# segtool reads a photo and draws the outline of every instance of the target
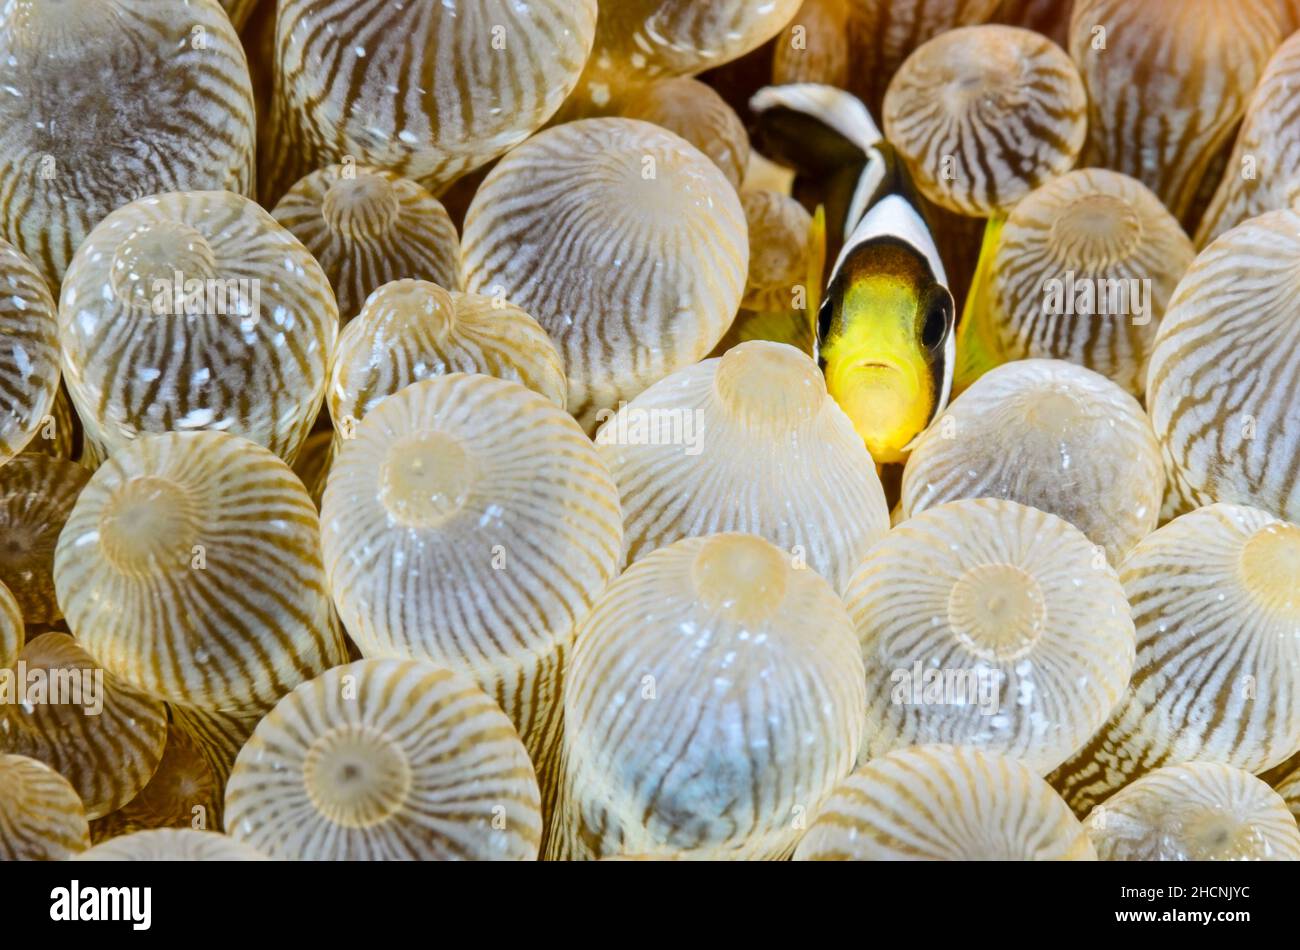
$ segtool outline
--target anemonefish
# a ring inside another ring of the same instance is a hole
[[[796,195],[802,183],[820,183],[819,199],[829,214],[828,247],[839,249],[819,301],[810,306],[814,355],[824,372],[829,393],[846,413],[878,464],[904,461],[916,440],[944,410],[951,393],[956,354],[954,301],[917,192],[904,166],[879,132],[863,103],[842,89],[814,84],[795,84],[762,89],[750,103],[758,119],[758,142],[766,155],[796,168]]]

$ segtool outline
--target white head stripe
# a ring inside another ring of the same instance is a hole
[[[825,124],[866,153],[883,138],[875,122],[864,104],[850,93],[832,86],[813,83],[799,83],[764,87],[751,98],[750,105],[752,110],[757,113],[781,107],[809,115]]]
[[[851,234],[868,210],[871,202],[875,196],[887,171],[885,159],[877,148],[872,148],[868,154],[868,162],[856,186],[845,218],[843,230],[845,234]]]
[[[895,237],[915,248],[926,257],[937,283],[947,285],[946,274],[935,243],[919,213],[907,200],[895,193],[883,198],[868,211],[843,245],[831,276],[832,281],[847,257],[858,245],[875,238],[885,236]]]

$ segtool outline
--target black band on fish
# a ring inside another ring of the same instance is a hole
[[[865,207],[853,208],[864,189],[863,182],[880,178],[885,168],[876,147],[883,139],[867,108],[854,96],[834,87],[816,84],[793,84],[767,87],[755,94],[750,103],[756,120],[750,135],[756,149],[763,155],[795,170],[794,196],[807,207],[825,206],[827,214],[827,241],[830,252],[837,252],[850,228],[846,221],[860,216]]]
[[[902,160],[882,136],[863,103],[844,90],[814,83],[763,88],[750,102],[758,121],[753,140],[759,151],[796,169],[795,190],[798,199],[827,206],[827,248],[834,256],[822,303],[814,317],[814,356],[827,374],[828,383],[879,460],[898,461],[948,402],[956,359],[953,298],[947,286],[946,272],[926,218],[924,202]],[[900,385],[888,380],[911,378],[914,399],[899,399]],[[905,368],[908,377],[889,367]]]
[[[924,217],[922,198],[894,149],[885,141],[865,105],[852,94],[832,86],[808,83],[764,87],[750,101],[757,122],[751,134],[759,153],[796,170],[795,195],[809,207],[822,203],[827,208],[828,246],[837,253],[864,215],[885,196],[900,195]]]

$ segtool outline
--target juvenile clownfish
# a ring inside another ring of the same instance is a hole
[[[823,294],[820,272],[811,282],[818,292],[808,307],[814,356],[824,372],[829,393],[848,416],[878,465],[904,461],[915,441],[945,409],[951,393],[956,354],[955,307],[940,256],[925,219],[920,197],[905,169],[859,100],[841,89],[813,84],[795,84],[762,89],[750,103],[759,119],[759,137],[766,153],[797,168],[796,193],[810,181],[822,183],[819,198],[827,208],[832,223],[827,244],[840,247]]]

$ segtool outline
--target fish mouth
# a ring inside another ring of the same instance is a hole
[[[916,367],[873,354],[873,358],[857,361],[843,368],[848,372],[835,376],[831,388],[832,394],[851,421],[877,463],[896,463],[905,460],[907,450],[929,421],[922,379]]]

